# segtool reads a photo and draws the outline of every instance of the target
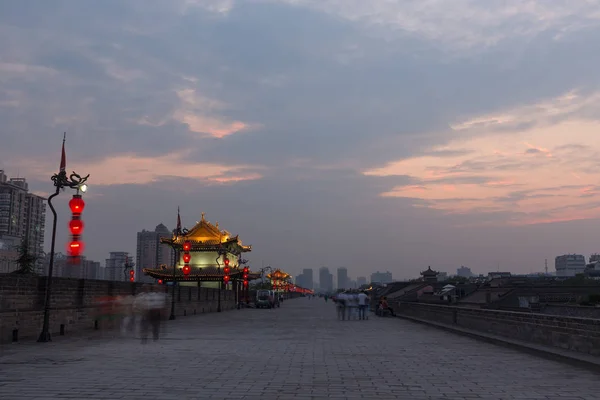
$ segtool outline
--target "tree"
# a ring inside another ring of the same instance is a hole
[[[35,265],[38,258],[37,256],[31,253],[29,246],[28,240],[25,238],[23,238],[20,245],[17,247],[19,256],[16,261],[19,268],[12,273],[19,274],[35,274]]]

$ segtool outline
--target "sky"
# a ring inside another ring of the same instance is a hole
[[[63,132],[67,132],[67,170],[90,175],[84,215],[87,258],[103,261],[111,250],[135,252],[137,232],[163,223],[173,230],[179,206],[183,223],[190,229],[202,215],[251,244],[250,265],[280,267],[296,276],[304,268],[347,267],[351,278],[389,270],[396,279],[413,278],[428,267],[453,273],[463,264],[479,274],[499,270],[523,273],[543,271],[546,258],[551,271],[557,254],[599,252],[600,180],[600,76],[600,0],[369,0],[54,0],[0,1],[0,167],[10,176],[26,177],[33,191],[46,196],[53,190],[50,178],[58,170]],[[64,192],[55,202],[59,214],[57,250],[65,249],[70,193]],[[50,242],[51,216],[48,212],[46,248]]]

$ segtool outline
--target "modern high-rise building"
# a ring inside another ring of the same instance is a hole
[[[343,267],[341,267],[337,269],[337,288],[340,289],[348,289],[349,287],[349,281],[347,268]]]
[[[305,284],[304,288],[312,290],[314,286],[313,285],[313,269],[303,269],[302,275],[305,277],[304,282]]]
[[[135,277],[137,282],[154,282],[154,279],[144,275],[142,271],[145,268],[157,268],[163,264],[171,267],[174,261],[172,248],[167,245],[159,243],[161,238],[170,238],[172,234],[165,225],[161,223],[156,227],[154,231],[149,231],[143,230],[137,233],[137,247],[136,272]]]
[[[473,276],[473,274],[469,267],[462,266],[461,267],[457,269],[457,276],[462,277],[468,278]]]
[[[377,271],[377,272],[371,274],[371,283],[387,284],[392,282],[392,274],[389,272],[385,272],[385,273]]]
[[[332,292],[333,290],[333,275],[328,271],[330,270],[326,267],[321,267],[319,270],[319,287],[320,291],[325,292]]]
[[[129,252],[109,252],[109,258],[105,260],[105,275],[104,279],[114,281],[125,281],[129,280],[129,276],[125,274],[125,266],[128,262],[129,256]]]
[[[574,276],[578,274],[584,273],[586,265],[585,256],[577,254],[569,254],[565,255],[562,255],[555,258],[556,277],[570,277]]]
[[[367,284],[367,280],[366,277],[357,277],[356,282],[357,282],[357,286],[360,287]]]
[[[100,267],[100,262],[89,260],[84,256],[81,257],[81,261],[76,264],[71,264],[69,259],[65,254],[58,252],[60,253],[55,253],[53,264],[53,276],[57,277],[79,279],[93,279],[95,280],[104,279],[103,273],[104,269]],[[48,275],[49,263],[50,254],[47,254],[43,259],[43,267],[41,273],[46,276]]]
[[[8,178],[4,171],[0,169],[0,240],[4,248],[8,243],[13,251],[15,243],[20,244],[24,239],[28,244],[30,253],[38,258],[37,267],[41,268],[43,264],[45,225],[46,206],[45,204],[46,198],[30,193],[26,179],[22,178]],[[6,259],[10,249],[0,249],[0,259]],[[18,268],[16,262],[6,268],[12,271]]]

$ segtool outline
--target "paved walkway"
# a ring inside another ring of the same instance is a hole
[[[284,302],[282,308],[273,310],[245,310],[186,317],[168,323],[166,336],[159,341],[143,345],[133,338],[78,340],[39,344],[16,345],[4,350],[0,359],[0,398],[4,400],[59,399],[124,399],[129,400],[232,399],[412,399],[600,399],[600,383],[596,374],[559,363],[399,319],[371,317],[369,321],[337,321],[332,304],[319,299],[298,299]]]

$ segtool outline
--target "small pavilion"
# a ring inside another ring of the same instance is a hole
[[[425,282],[437,282],[438,280],[438,274],[440,273],[431,269],[430,265],[427,270],[421,272],[420,275],[422,276],[422,280]]]

